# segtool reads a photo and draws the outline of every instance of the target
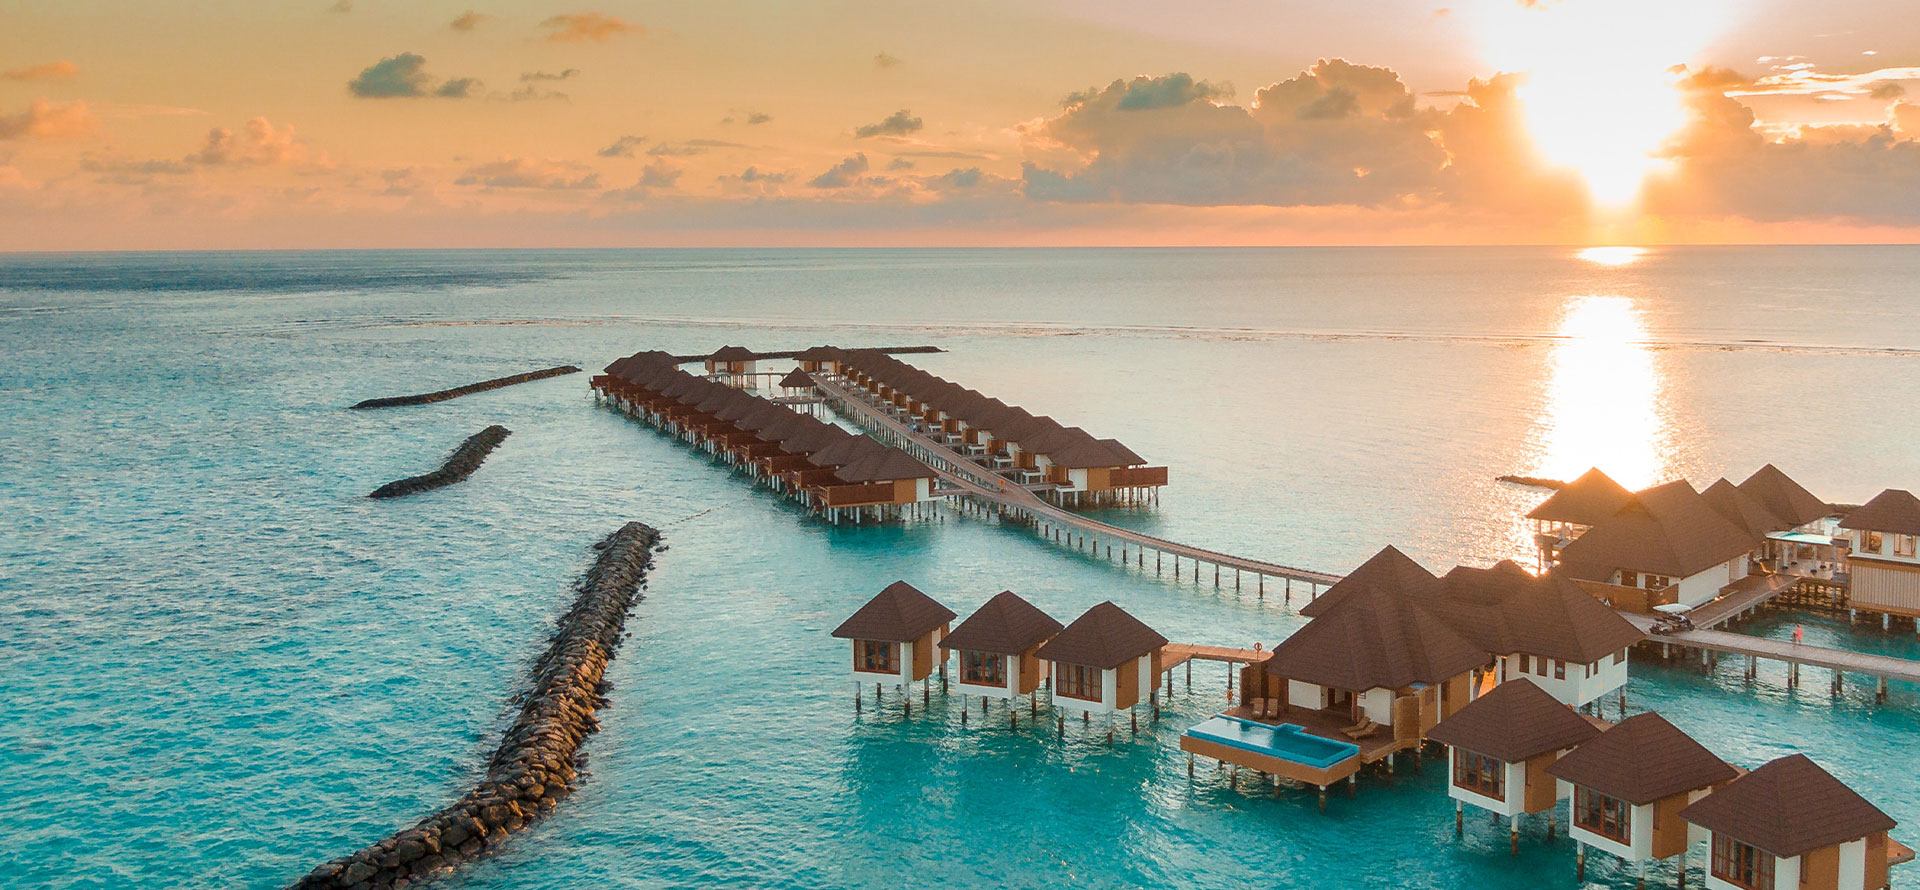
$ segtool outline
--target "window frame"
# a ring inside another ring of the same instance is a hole
[[[1455,746],[1454,750],[1451,784],[1480,796],[1505,802],[1505,785],[1507,764],[1495,758]]]
[[[1554,679],[1562,681],[1566,680],[1566,662],[1561,659],[1553,659],[1553,671]]]
[[[865,673],[874,673],[897,674],[899,670],[900,655],[898,648],[901,644],[885,641],[857,640],[855,644],[854,659],[855,670]]]
[[[1777,856],[1718,832],[1714,832],[1710,846],[1709,873],[1714,878],[1750,890],[1774,890],[1777,873]],[[1806,883],[1806,874],[1803,869],[1802,883]]]
[[[1056,663],[1054,686],[1054,693],[1062,697],[1085,701],[1100,702],[1104,700],[1104,670],[1088,666],[1063,663]],[[1092,694],[1084,694],[1090,685]]]
[[[1641,584],[1639,580],[1640,576],[1638,572],[1622,569],[1620,572],[1620,585],[1626,587],[1637,587]]]
[[[960,650],[960,681],[969,685],[997,687],[1005,687],[1008,682],[1005,656],[974,650]]]
[[[1863,552],[1875,555],[1882,554],[1884,547],[1883,533],[1876,531],[1869,531],[1863,530],[1861,536],[1861,544]]]
[[[1606,795],[1582,786],[1576,786],[1572,811],[1575,825],[1593,834],[1623,844],[1631,845],[1633,806],[1626,801]],[[1609,823],[1614,827],[1609,831]]]
[[[1916,536],[1904,534],[1896,534],[1894,544],[1894,556],[1910,557],[1916,556]]]

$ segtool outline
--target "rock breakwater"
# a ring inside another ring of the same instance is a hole
[[[580,749],[587,735],[598,728],[595,712],[605,701],[604,669],[616,652],[629,608],[637,601],[656,548],[663,549],[657,529],[631,521],[595,545],[601,553],[577,585],[578,597],[559,622],[549,647],[533,665],[531,689],[488,764],[485,777],[455,803],[370,846],[322,865],[291,886],[295,890],[403,890],[497,847],[511,835],[547,813],[578,786],[583,759]]]
[[[578,366],[566,365],[488,380],[453,388],[429,393],[405,396],[368,399],[352,405],[352,409],[365,409],[417,405],[439,402],[475,393],[531,381],[581,372]]]
[[[369,497],[382,499],[399,497],[438,488],[464,480],[480,467],[488,456],[511,432],[503,426],[492,425],[465,440],[449,457],[441,468],[430,473],[389,482],[370,493]]]

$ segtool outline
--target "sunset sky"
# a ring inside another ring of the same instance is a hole
[[[863,0],[539,3],[310,0],[168,2],[17,0],[0,7],[0,250],[468,246],[1920,242],[1920,19],[1909,0],[1488,0],[1480,3],[1078,0],[928,2]]]

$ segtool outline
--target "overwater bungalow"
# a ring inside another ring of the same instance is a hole
[[[1110,601],[1094,606],[1039,647],[1034,655],[1046,663],[1053,680],[1053,704],[1061,710],[1082,710],[1083,716],[1131,711],[1137,704],[1151,699],[1155,691],[1161,652],[1168,642],[1166,638]]]
[[[1684,855],[1693,841],[1705,838],[1680,817],[1681,810],[1737,776],[1739,772],[1657,713],[1647,712],[1624,719],[1548,767],[1546,771],[1571,787],[1569,835],[1576,843],[1579,868],[1583,878],[1588,847],[1612,854],[1635,866],[1643,882],[1646,862]]]
[[[1534,576],[1509,560],[1486,569],[1455,567],[1442,579],[1432,608],[1456,630],[1497,659],[1494,676],[1477,678],[1479,683],[1524,680],[1543,689],[1563,705],[1583,708],[1624,687],[1628,679],[1628,651],[1645,637],[1640,630],[1561,573]]]
[[[1890,865],[1911,860],[1913,852],[1888,838],[1897,822],[1803,754],[1794,754],[1769,762],[1681,810],[1678,817],[1711,834],[1707,886],[1713,890],[1879,890],[1890,886]]]
[[[711,354],[703,361],[708,375],[724,379],[733,384],[739,385],[757,371],[757,354],[743,347],[726,345]]]
[[[876,697],[882,683],[901,687],[930,678],[937,666],[944,667],[946,655],[939,645],[957,614],[904,581],[896,581],[877,594],[832,632],[833,637],[851,641],[851,674],[858,690],[866,683],[876,683]]]
[[[1920,498],[1905,490],[1887,489],[1847,515],[1837,524],[1849,535],[1849,552],[1846,562],[1849,578],[1851,608],[1881,613],[1884,625],[1892,615],[1920,619],[1920,558],[1915,547],[1920,540]]]
[[[1352,742],[1354,752],[1330,765],[1293,763],[1285,746],[1267,754],[1271,759],[1253,768],[1325,787],[1329,780],[1350,776],[1364,763],[1391,758],[1395,752],[1418,748],[1438,721],[1464,707],[1471,698],[1471,675],[1488,662],[1488,655],[1421,603],[1382,586],[1353,587],[1332,607],[1276,646],[1261,667],[1264,681],[1256,690],[1267,694],[1222,716],[1297,728],[1301,732],[1336,742]]]
[[[821,372],[836,374],[841,373],[843,351],[835,347],[822,345],[811,347],[796,354],[794,358],[800,370],[808,373]]]
[[[816,386],[810,373],[803,369],[797,367],[778,381],[779,388],[787,395],[793,395],[814,390]]]
[[[1437,724],[1427,736],[1450,747],[1449,794],[1456,802],[1456,831],[1461,830],[1463,805],[1470,805],[1508,819],[1512,849],[1518,851],[1519,817],[1523,814],[1551,813],[1562,795],[1559,782],[1547,770],[1577,746],[1601,735],[1599,727],[1535,684],[1524,683],[1503,683]]]
[[[1556,563],[1559,551],[1594,525],[1615,514],[1632,500],[1632,493],[1597,468],[1592,468],[1562,487],[1527,515],[1534,524],[1536,543],[1540,552],[1539,570],[1544,571]]]
[[[1749,574],[1751,557],[1759,544],[1748,531],[1723,517],[1683,479],[1634,493],[1631,501],[1611,516],[1599,521],[1559,550],[1556,571],[1584,583],[1585,589],[1617,608],[1644,612],[1660,605],[1678,603],[1693,607],[1707,602]]]
[[[990,599],[939,642],[941,648],[958,652],[957,689],[963,694],[1011,701],[1019,696],[1034,696],[1048,673],[1048,663],[1039,657],[1039,648],[1063,629],[1059,622],[1011,591],[1003,591]]]
[[[1836,511],[1830,504],[1814,495],[1772,464],[1767,464],[1739,484],[1739,488],[1786,526],[1767,533],[1759,556],[1768,566],[1778,571],[1827,577],[1844,557],[1833,537],[1839,530],[1834,521]]]

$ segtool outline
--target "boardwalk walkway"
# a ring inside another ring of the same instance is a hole
[[[1342,576],[1222,553],[1178,543],[1094,520],[1053,505],[1024,488],[994,474],[928,436],[918,433],[831,375],[818,372],[812,377],[831,405],[890,444],[909,452],[939,473],[947,488],[958,489],[959,495],[993,507],[1002,514],[1027,521],[1055,540],[1064,532],[1070,541],[1076,531],[1083,541],[1091,535],[1096,552],[1103,542],[1110,556],[1115,543],[1121,545],[1121,559],[1127,559],[1129,544],[1143,567],[1145,551],[1151,551],[1173,557],[1177,574],[1181,558],[1191,562],[1196,581],[1201,563],[1214,565],[1216,586],[1221,582],[1220,569],[1233,570],[1236,590],[1243,582],[1242,576],[1250,574],[1263,592],[1266,578],[1310,584],[1310,594],[1337,581]]]
[[[1623,616],[1647,634],[1647,641],[1708,651],[1778,660],[1791,664],[1812,666],[1842,672],[1920,683],[1920,661],[1888,656],[1859,653],[1776,640],[1721,630],[1697,630],[1655,635],[1651,631],[1655,619],[1651,616],[1622,612]]]
[[[1697,628],[1711,629],[1793,588],[1801,580],[1800,576],[1788,574],[1761,575],[1755,574],[1728,586],[1735,589],[1693,610],[1688,616]]]

